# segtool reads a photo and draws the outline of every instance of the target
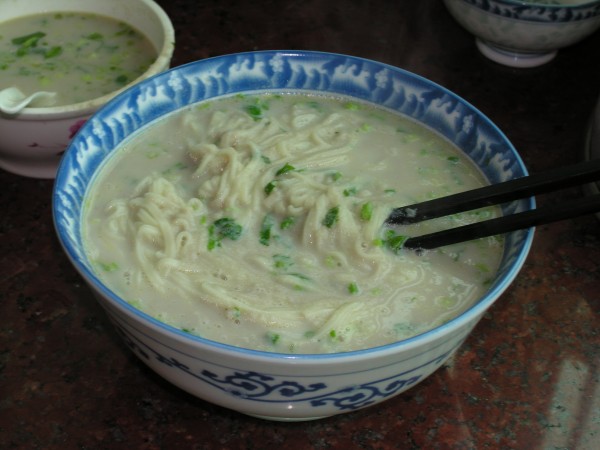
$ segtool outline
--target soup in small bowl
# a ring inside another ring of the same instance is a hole
[[[482,113],[443,87],[396,67],[351,56],[314,52],[265,51],[222,56],[181,66],[141,82],[109,102],[85,124],[69,146],[58,171],[53,199],[54,224],[66,253],[112,319],[120,335],[142,361],[171,382],[198,397],[249,415],[278,420],[305,420],[343,413],[376,404],[411,388],[441,366],[462,343],[485,312],[516,277],[531,245],[532,229],[417,253],[401,246],[407,237],[533,208],[532,199],[403,227],[384,226],[391,208],[525,175],[525,166],[508,140]]]
[[[174,48],[174,31],[167,15],[155,2],[148,0],[124,2],[109,0],[101,2],[64,0],[52,2],[50,7],[47,2],[32,0],[14,0],[0,4],[0,22],[3,26],[0,41],[0,65],[3,74],[0,89],[10,104],[21,96],[26,97],[37,92],[46,92],[51,94],[33,100],[23,108],[8,109],[0,111],[0,132],[3,138],[0,148],[0,167],[17,174],[41,178],[53,178],[60,158],[69,141],[88,117],[108,100],[134,83],[168,68]]]

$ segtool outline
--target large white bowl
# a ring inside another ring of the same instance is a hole
[[[429,332],[394,344],[355,352],[313,355],[281,354],[242,349],[190,335],[156,320],[133,307],[105,286],[95,274],[82,246],[81,215],[85,195],[97,172],[123,140],[165,115],[199,101],[240,92],[295,90],[347,95],[395,110],[429,126],[459,146],[481,169],[492,183],[526,175],[526,171],[518,154],[502,132],[474,107],[447,90],[421,77],[385,64],[349,56],[316,52],[264,51],[215,57],[178,67],[140,83],[114,99],[88,121],[71,143],[59,167],[53,197],[53,212],[56,230],[67,255],[112,319],[120,335],[139,358],[167,380],[200,398],[246,414],[278,420],[308,420],[352,411],[384,401],[414,386],[442,365],[462,343],[485,312],[511,283],[520,269],[528,252],[533,234],[532,229],[508,234],[501,267],[487,293],[474,305],[458,317]],[[504,213],[531,209],[534,205],[531,199],[504,205]]]
[[[481,53],[492,60],[504,65],[523,68],[539,66],[552,60],[560,49],[577,43],[600,28],[600,0],[444,0],[445,5],[451,14],[464,28],[475,36],[477,46]],[[597,54],[589,56],[596,58]]]
[[[169,67],[174,48],[174,32],[172,24],[166,13],[152,0],[1,0],[0,5],[0,23],[9,20],[28,15],[46,12],[60,12],[68,11],[98,14],[127,23],[147,36],[157,51],[158,57],[145,73],[126,86],[112,93],[88,101],[70,105],[39,108],[26,108],[16,115],[0,114],[0,168],[21,175],[39,178],[54,178],[60,159],[70,140],[89,116],[117,94],[138,81],[163,71]],[[0,84],[0,89],[10,87]]]

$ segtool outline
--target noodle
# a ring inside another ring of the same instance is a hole
[[[348,109],[336,99],[265,95],[221,100],[177,114],[127,144],[129,151],[118,154],[89,194],[92,201],[86,216],[86,245],[100,275],[114,290],[149,313],[196,334],[229,343],[274,351],[311,352],[344,351],[394,341],[425,330],[467,307],[485,288],[485,278],[478,266],[496,267],[501,251],[501,243],[491,240],[485,245],[474,245],[456,250],[463,258],[444,252],[423,256],[402,253],[395,255],[386,246],[383,223],[392,207],[407,203],[414,196],[442,195],[431,191],[431,181],[413,181],[428,190],[404,193],[402,176],[416,171],[401,158],[421,156],[444,171],[436,182],[440,192],[465,188],[448,184],[482,185],[481,177],[466,160],[456,165],[457,152],[446,142],[408,122],[420,136],[406,144],[394,114],[362,107]],[[444,264],[459,265],[462,278],[443,274]],[[109,182],[117,188],[117,200],[103,193],[102,185]],[[450,162],[463,172],[458,175],[446,167]],[[149,148],[165,148],[158,158]]]

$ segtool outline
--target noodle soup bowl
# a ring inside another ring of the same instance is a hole
[[[128,24],[146,36],[156,51],[158,56],[145,72],[125,86],[108,94],[82,102],[59,106],[43,106],[33,103],[16,113],[0,113],[0,168],[19,175],[40,178],[54,178],[58,164],[69,142],[86,120],[110,99],[136,82],[166,70],[169,66],[174,49],[174,32],[172,24],[166,13],[152,0],[105,0],[101,1],[89,0],[55,0],[51,2],[44,0],[7,0],[0,3],[0,23],[36,14],[58,12],[62,13],[67,12],[94,14]],[[0,85],[0,90],[11,86]]]
[[[112,100],[85,124],[71,143],[59,167],[53,195],[53,215],[58,236],[66,254],[114,323],[118,333],[139,359],[172,383],[199,398],[249,415],[276,420],[307,420],[355,411],[387,400],[415,386],[446,362],[465,340],[482,316],[517,276],[530,247],[533,230],[514,232],[506,236],[501,264],[487,292],[473,305],[457,317],[427,332],[393,344],[344,353],[308,354],[273,353],[236,347],[192,335],[158,320],[132,306],[103,283],[94,271],[82,241],[82,214],[88,190],[100,170],[120,144],[166,115],[202,100],[247,93],[292,91],[341,95],[394,110],[428,126],[454,143],[468,155],[492,183],[526,175],[526,170],[518,154],[504,135],[478,110],[451,92],[419,76],[385,64],[345,55],[303,51],[263,51],[220,56],[181,66],[143,81]],[[523,200],[502,206],[506,214],[533,208],[533,200]]]
[[[547,63],[555,57],[559,49],[572,45],[582,40],[600,28],[600,0],[444,0],[447,9],[460,25],[475,36],[477,47],[482,54],[492,60],[504,65],[521,68],[534,67]]]

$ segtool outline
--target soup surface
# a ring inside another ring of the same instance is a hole
[[[157,52],[145,36],[130,26],[107,17],[84,13],[73,13],[63,12],[31,15],[3,22],[0,28],[0,88],[17,87],[27,95],[40,90],[56,92],[53,103],[33,106],[55,106],[72,104],[96,98],[114,91],[133,81],[148,69],[157,57]]]
[[[503,239],[494,237],[419,253],[401,248],[404,237],[476,221],[498,214],[493,208],[391,229],[382,226],[391,208],[484,185],[484,180],[477,168],[447,141],[421,125],[387,111],[343,99],[283,93],[232,97],[198,104],[175,113],[140,131],[114,152],[87,193],[82,224],[86,251],[99,277],[126,301],[156,318],[192,334],[241,347],[288,353],[320,353],[357,350],[398,341],[438,326],[466,309],[485,292],[500,262]]]

